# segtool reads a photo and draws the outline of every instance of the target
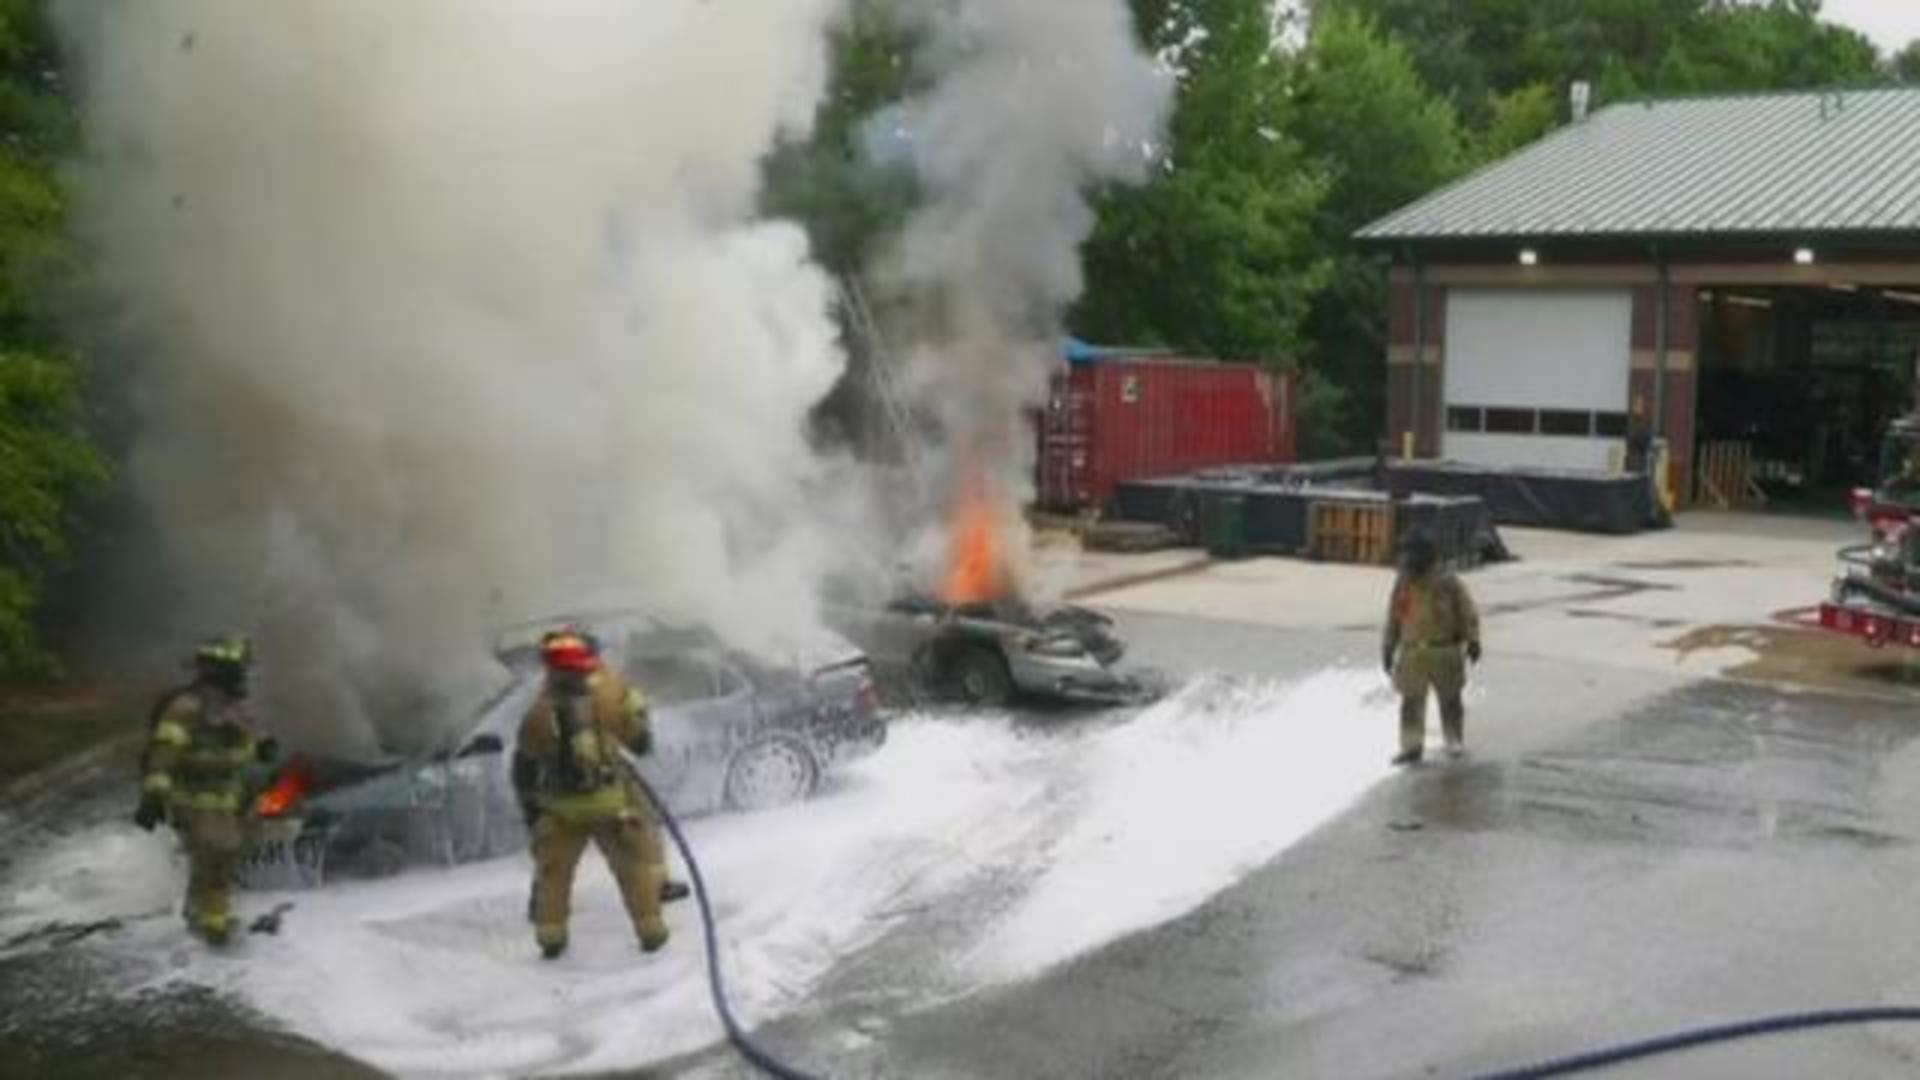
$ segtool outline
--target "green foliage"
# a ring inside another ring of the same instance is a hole
[[[1293,72],[1294,134],[1330,174],[1332,186],[1320,225],[1329,237],[1344,241],[1356,228],[1457,176],[1465,159],[1461,128],[1452,107],[1428,91],[1403,44],[1383,38],[1369,19],[1337,14],[1320,21]]]
[[[1477,139],[1477,158],[1482,161],[1495,161],[1542,138],[1560,125],[1563,108],[1555,88],[1545,83],[1535,83],[1494,98],[1490,122]]]
[[[74,502],[104,482],[106,465],[85,428],[81,380],[72,362],[27,352],[0,352],[0,668],[10,669],[37,666],[40,658],[31,619],[47,568],[66,555]]]
[[[48,573],[67,556],[80,502],[104,483],[107,465],[89,433],[83,373],[62,335],[54,310],[55,299],[71,292],[79,278],[78,262],[65,234],[66,201],[55,175],[56,162],[71,142],[76,128],[58,81],[58,59],[41,0],[0,0],[0,672],[38,671],[47,667],[33,624]]]
[[[1322,193],[1317,180],[1286,176],[1274,183],[1246,170],[1177,167],[1144,189],[1111,191],[1099,202],[1100,228],[1082,251],[1091,287],[1071,318],[1074,332],[1088,339],[1136,344],[1161,344],[1221,357],[1282,362],[1298,354],[1300,328],[1313,288],[1324,275],[1311,228],[1312,212]]]
[[[1879,57],[1871,42],[1858,32],[1821,21],[1819,0],[1773,0],[1765,4],[1715,4],[1706,14],[1696,35],[1661,60],[1652,88],[1660,93],[1794,89],[1862,85],[1879,77]]]
[[[1385,407],[1381,367],[1386,345],[1386,293],[1383,269],[1372,257],[1356,252],[1350,238],[1357,229],[1460,175],[1468,160],[1465,137],[1451,105],[1426,89],[1405,46],[1382,36],[1368,17],[1338,11],[1319,20],[1292,73],[1293,129],[1331,185],[1316,224],[1318,243],[1331,270],[1314,296],[1308,317],[1306,362],[1321,386],[1307,401],[1318,412],[1307,417],[1318,450],[1361,453],[1372,448]]]
[[[1640,95],[1799,89],[1868,84],[1884,77],[1872,44],[1860,33],[1823,21],[1818,0],[1314,0],[1316,19],[1344,12],[1371,15],[1386,32],[1407,43],[1425,82],[1453,102],[1476,130],[1490,131],[1499,99],[1537,83],[1553,87],[1557,96],[1575,79],[1595,82],[1598,104]]]
[[[1892,57],[1889,63],[1889,74],[1896,81],[1904,85],[1920,85],[1920,40],[1914,40]]]
[[[1099,226],[1083,250],[1089,289],[1069,320],[1076,334],[1094,340],[1166,345],[1227,357],[1285,363],[1298,354],[1300,325],[1325,270],[1313,224],[1325,191],[1324,179],[1288,132],[1286,69],[1272,48],[1272,13],[1263,0],[1135,0],[1136,26],[1144,43],[1172,60],[1179,76],[1178,98],[1159,172],[1147,185],[1106,191],[1098,201]]]
[[[768,156],[762,205],[767,213],[799,221],[807,227],[817,259],[838,274],[854,274],[867,262],[878,239],[897,230],[913,204],[915,193],[911,176],[905,170],[876,167],[863,152],[863,130],[877,112],[905,97],[915,86],[910,60],[917,41],[911,24],[886,0],[855,0],[833,38],[834,65],[828,95],[818,112],[810,139],[784,143]]]

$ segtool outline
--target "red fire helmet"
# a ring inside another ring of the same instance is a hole
[[[558,631],[544,636],[541,645],[541,656],[548,669],[559,671],[588,673],[599,669],[600,659],[596,646],[587,635],[573,631]]]

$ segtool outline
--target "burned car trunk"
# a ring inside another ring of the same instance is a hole
[[[901,695],[913,699],[929,694],[977,705],[999,706],[1021,697],[1112,704],[1138,701],[1146,692],[1137,680],[1114,669],[1126,652],[1110,618],[1087,609],[1070,606],[1038,606],[1013,598],[966,604],[948,604],[927,595],[911,595],[876,609],[849,604],[829,605],[828,617],[834,628],[864,648],[880,672]]]

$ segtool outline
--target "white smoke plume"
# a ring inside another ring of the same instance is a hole
[[[966,487],[968,472],[988,485],[1009,535],[1006,550],[1015,558],[1027,548],[1014,509],[1032,494],[1033,439],[1026,412],[1043,404],[1057,352],[1064,312],[1084,286],[1079,249],[1096,224],[1088,193],[1103,183],[1143,181],[1153,162],[1175,90],[1171,74],[1137,45],[1125,0],[906,0],[929,34],[919,64],[933,78],[931,89],[877,120],[892,130],[894,152],[904,154],[921,183],[924,201],[882,266],[882,278],[915,300],[909,375],[914,394],[940,418],[954,475],[948,487]]]
[[[489,627],[567,605],[625,600],[706,620],[747,643],[805,635],[828,543],[812,523],[826,469],[805,443],[804,416],[842,370],[826,281],[797,227],[754,222],[761,158],[779,135],[803,132],[824,89],[827,33],[839,0],[70,0],[62,18],[81,71],[89,154],[78,172],[83,227],[145,360],[137,377],[146,429],[130,468],[191,597],[168,628],[243,628],[261,638],[270,725],[350,750],[417,745],[492,672],[483,650]]]

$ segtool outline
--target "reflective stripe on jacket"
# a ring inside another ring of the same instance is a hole
[[[581,687],[562,687],[551,678],[523,719],[516,748],[515,789],[524,807],[576,822],[608,820],[639,809],[627,780],[627,764],[620,755],[621,746],[641,755],[649,750],[651,738],[646,698],[614,671],[595,672]],[[562,728],[568,728],[571,737],[563,739]]]
[[[162,710],[154,722],[145,759],[144,792],[163,797],[173,809],[240,812],[246,800],[246,771],[256,761],[257,743],[249,727],[244,703],[225,699],[213,692],[195,688],[176,695]]]

